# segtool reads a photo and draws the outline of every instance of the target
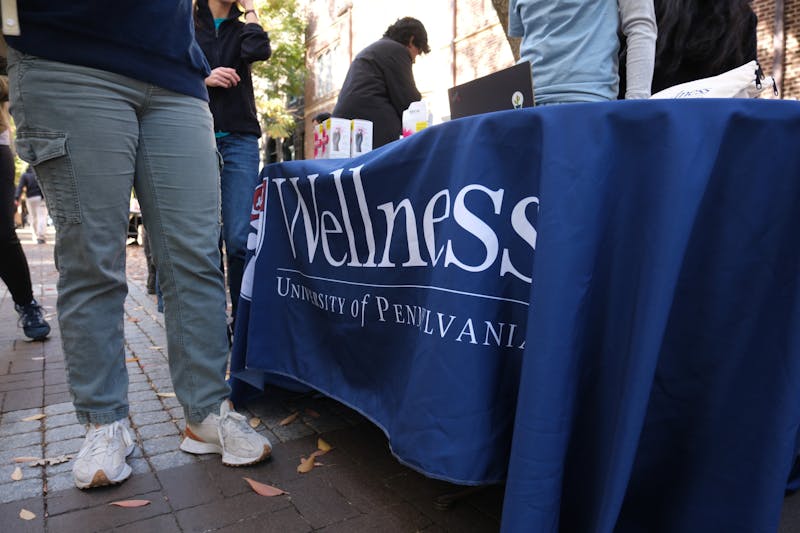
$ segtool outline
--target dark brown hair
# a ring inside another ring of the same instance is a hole
[[[427,33],[422,23],[417,19],[410,17],[405,17],[397,20],[394,24],[389,26],[383,36],[396,41],[406,46],[412,43],[419,48],[421,53],[430,53],[430,48],[428,44],[428,40]]]

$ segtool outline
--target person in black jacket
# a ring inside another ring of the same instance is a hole
[[[25,192],[26,203],[28,212],[31,218],[32,235],[33,241],[39,244],[45,244],[45,240],[47,220],[47,210],[43,195],[35,174],[31,166],[28,166],[21,176],[15,194],[15,204],[18,205],[23,189]]]
[[[402,114],[412,102],[420,100],[421,96],[415,85],[412,68],[418,54],[430,52],[426,30],[419,20],[409,17],[398,20],[387,29],[383,37],[360,52],[350,66],[333,112],[334,117],[353,119],[365,119],[373,122],[373,149],[399,138],[402,132]]]
[[[678,84],[721,74],[757,58],[757,18],[750,5],[749,0],[654,0],[658,29],[655,70],[652,87],[654,93]]]
[[[233,314],[235,319],[245,259],[253,193],[259,178],[259,153],[258,142],[261,132],[256,110],[251,71],[251,63],[269,59],[271,52],[269,35],[261,27],[252,0],[197,0],[194,13],[196,38],[213,71],[206,79],[218,148],[223,160],[223,169],[221,174],[222,234],[227,257],[228,281]]]
[[[757,18],[748,0],[654,0],[654,5],[658,30],[654,73],[652,83],[652,93],[656,93],[672,86],[724,73],[757,58]],[[620,98],[625,95],[624,77],[621,77]],[[624,70],[624,59],[619,63]]]

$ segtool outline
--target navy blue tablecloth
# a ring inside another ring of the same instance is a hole
[[[301,161],[267,166],[254,202],[251,250],[237,322],[232,367],[236,394],[274,379],[311,386],[361,411],[385,431],[396,457],[432,477],[471,485],[507,480],[503,531],[768,531],[777,528],[783,491],[796,452],[800,409],[800,161],[800,105],[786,101],[696,100],[567,105],[497,113],[447,122],[353,160]]]

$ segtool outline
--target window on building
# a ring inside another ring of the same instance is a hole
[[[340,86],[344,78],[346,71],[346,66],[343,73],[340,57],[338,58],[339,46],[337,44],[328,48],[317,56],[314,67],[316,83],[315,84],[315,97],[320,98],[327,96]]]

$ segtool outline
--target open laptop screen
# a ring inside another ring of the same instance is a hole
[[[534,106],[531,63],[526,61],[488,75],[448,89],[451,119],[455,119],[476,114]]]

